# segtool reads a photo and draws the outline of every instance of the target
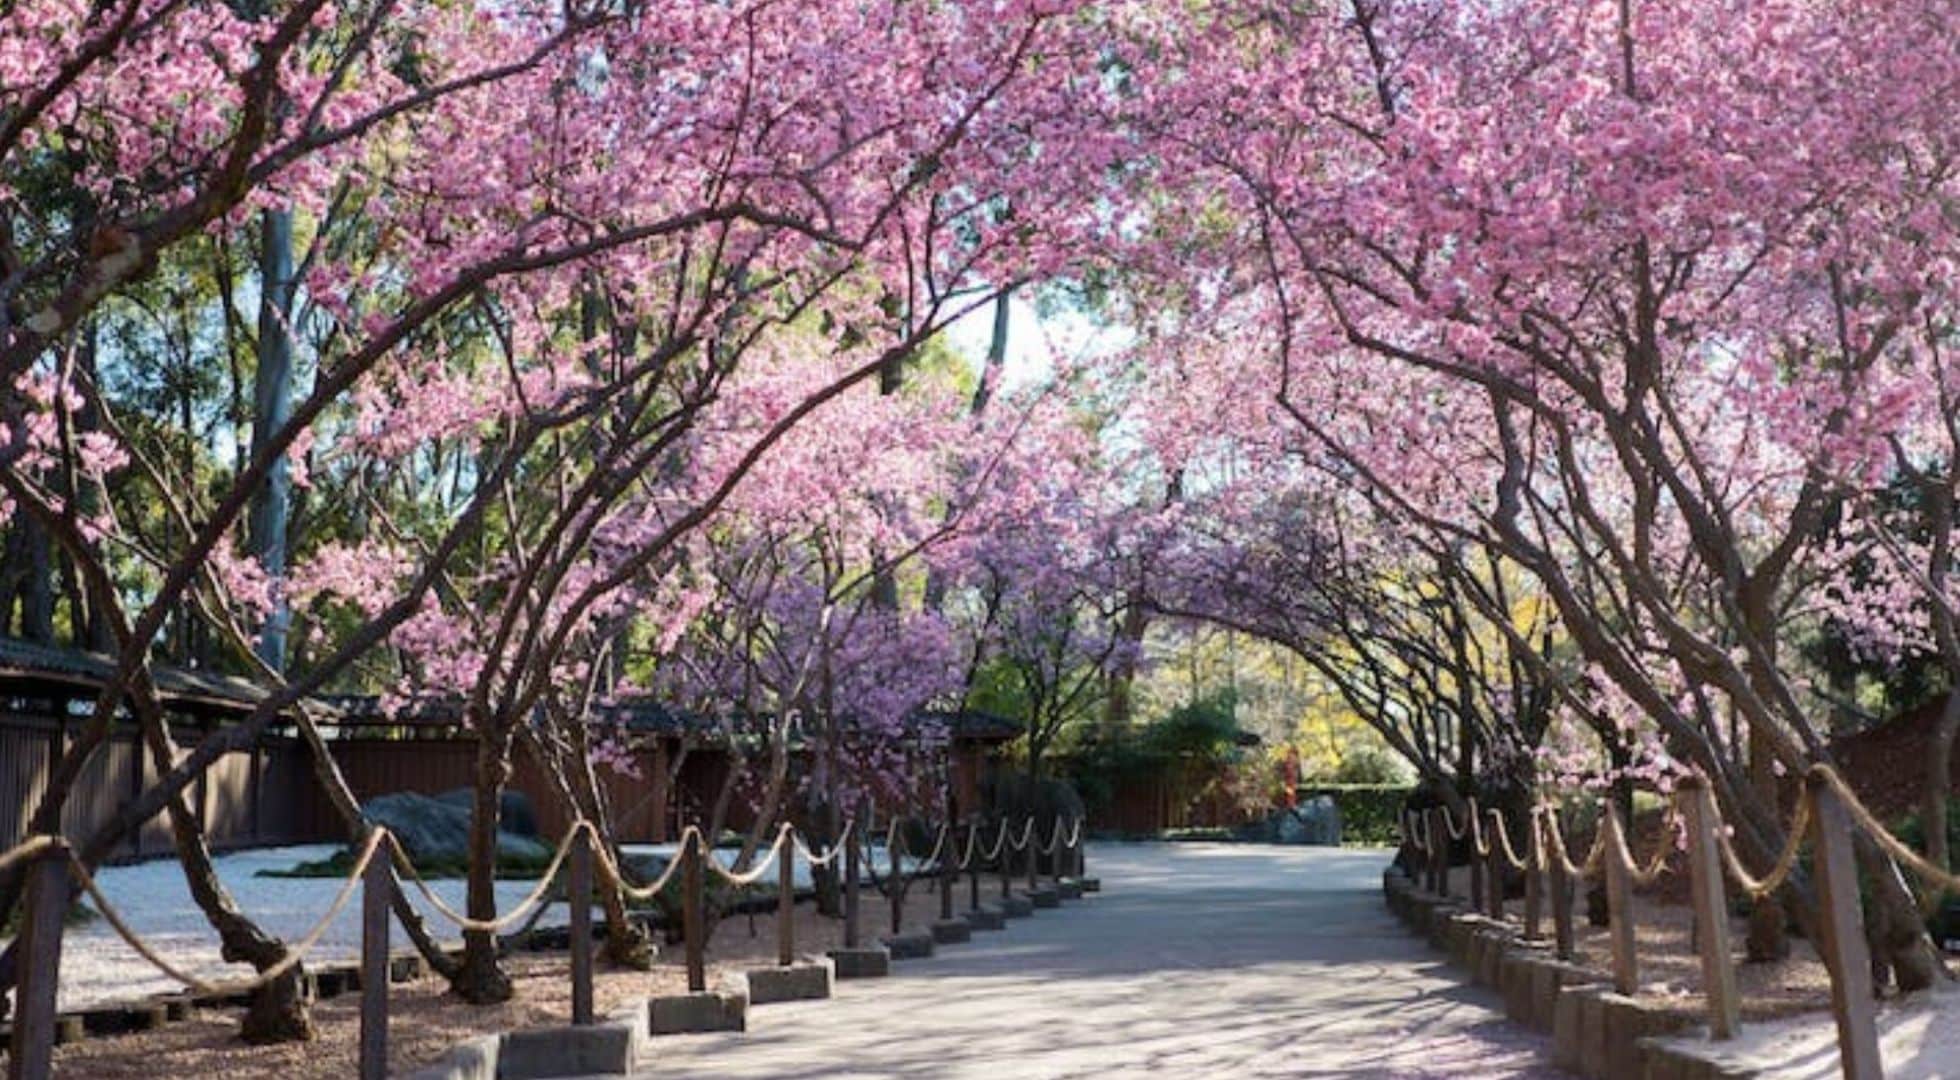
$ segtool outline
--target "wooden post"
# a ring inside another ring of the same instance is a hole
[[[1822,775],[1814,772],[1806,778],[1806,792],[1811,801],[1811,839],[1821,907],[1823,936],[1821,951],[1829,968],[1842,1074],[1848,1080],[1882,1080],[1883,1070],[1876,1031],[1874,997],[1868,947],[1865,939],[1853,844],[1855,826],[1836,792]]]
[[[1559,960],[1571,961],[1575,955],[1575,936],[1572,883],[1563,858],[1552,845],[1559,842],[1559,823],[1555,811],[1548,810],[1541,818],[1540,826],[1544,831],[1544,840],[1550,860],[1548,880],[1554,925],[1555,953]]]
[[[1012,872],[1011,868],[1013,851],[1009,839],[1011,827],[1008,819],[1003,815],[1000,824],[1002,833],[999,839],[997,865],[1000,876],[1000,894],[1003,901],[1010,895]]]
[[[1502,920],[1505,916],[1504,882],[1508,866],[1503,857],[1503,820],[1500,812],[1492,809],[1487,818],[1488,855],[1485,877],[1487,892],[1487,910],[1492,918]]]
[[[361,1020],[359,1039],[359,1074],[362,1080],[385,1080],[387,1072],[390,906],[393,885],[391,867],[393,837],[384,834],[364,870],[362,883]]]
[[[1601,799],[1601,828],[1605,831],[1604,870],[1609,913],[1609,929],[1615,991],[1624,995],[1635,995],[1638,990],[1638,967],[1632,906],[1631,877],[1625,860],[1628,853],[1618,807],[1609,796]]]
[[[1703,979],[1712,1038],[1731,1039],[1739,1028],[1739,1003],[1736,976],[1730,951],[1728,909],[1717,838],[1718,818],[1711,788],[1702,777],[1691,775],[1682,779],[1678,791],[1687,804],[1688,858]]]
[[[1027,841],[1025,849],[1026,853],[1026,874],[1028,889],[1030,894],[1039,888],[1037,873],[1037,847],[1038,825],[1031,813],[1026,833]]]
[[[892,838],[888,853],[888,872],[887,887],[891,913],[891,929],[894,936],[901,932],[905,885],[900,854],[904,850],[903,825],[891,833]]]
[[[976,819],[969,822],[969,836],[967,849],[971,855],[967,869],[969,878],[969,910],[978,910],[981,905],[980,894],[979,844],[981,831],[979,821]]]
[[[860,861],[860,847],[857,836],[850,836],[846,846],[844,858],[845,874],[845,890],[844,901],[845,913],[844,946],[850,950],[860,947],[860,880],[862,868]]]
[[[1529,815],[1529,834],[1527,838],[1523,930],[1525,939],[1531,941],[1542,941],[1543,897],[1543,867],[1539,856],[1541,835],[1538,815],[1534,812]]]
[[[68,903],[68,847],[58,839],[53,847],[25,866],[24,919],[19,941],[18,972],[8,1065],[8,1080],[44,1080],[52,1075],[52,1051],[55,1035],[63,923]]]
[[[777,908],[778,928],[778,964],[785,967],[794,964],[794,946],[793,927],[795,898],[794,865],[796,850],[793,831],[785,830],[781,836],[781,852],[779,858],[778,904]]]
[[[688,850],[685,855],[684,876],[683,923],[688,983],[690,993],[701,993],[706,991],[703,892],[704,862],[707,856],[705,839],[697,828],[689,832]]]
[[[1487,885],[1487,857],[1479,852],[1477,840],[1481,837],[1487,841],[1491,838],[1485,833],[1481,810],[1473,799],[1467,806],[1466,829],[1468,842],[1469,898],[1472,909],[1488,915],[1489,911]]]
[[[569,905],[569,938],[572,1002],[572,1025],[594,1024],[593,943],[591,912],[593,885],[592,833],[586,829],[578,829],[572,836],[569,857],[568,901]]]
[[[1432,892],[1438,896],[1449,896],[1449,851],[1450,841],[1446,817],[1447,809],[1433,807],[1430,813],[1430,821]]]
[[[951,920],[954,916],[954,901],[953,896],[954,880],[957,873],[955,861],[951,857],[951,848],[956,845],[955,834],[950,818],[945,826],[944,841],[940,846],[940,864],[938,870],[940,889],[940,919]]]

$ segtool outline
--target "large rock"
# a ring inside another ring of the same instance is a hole
[[[444,798],[405,792],[381,796],[368,800],[363,807],[366,818],[389,829],[414,863],[422,867],[454,866],[467,863],[470,811],[467,802],[460,806]],[[501,828],[498,834],[498,862],[541,863],[550,859],[553,849],[534,837]]]
[[[526,837],[539,837],[539,830],[536,811],[529,797],[520,791],[505,789],[500,796],[499,825],[503,831]],[[474,799],[474,789],[465,787],[449,790],[432,797],[439,802],[462,809],[466,815],[471,811]]]
[[[1274,816],[1276,841],[1283,844],[1339,845],[1341,841],[1341,821],[1339,811],[1330,795],[1314,796],[1295,808],[1278,810]]]

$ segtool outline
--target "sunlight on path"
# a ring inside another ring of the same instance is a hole
[[[1394,924],[1378,899],[1381,852],[1226,845],[1111,845],[1090,848],[1090,871],[1103,879],[1106,891],[923,961],[903,964],[889,981],[843,983],[832,1001],[753,1009],[748,1034],[656,1038],[646,1075],[710,1077],[1083,1077],[1149,1071],[1164,1076],[1339,1076],[1381,1078],[1551,1078],[1566,1075],[1545,1065],[1549,1040],[1504,1021],[1496,996],[1458,982],[1433,953]]]

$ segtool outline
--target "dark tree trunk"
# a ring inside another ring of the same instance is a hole
[[[479,724],[472,811],[468,847],[469,861],[466,896],[466,915],[474,920],[488,920],[496,917],[495,878],[501,795],[510,775],[511,738],[500,726]],[[462,965],[451,978],[452,992],[474,1004],[493,1004],[509,1000],[513,993],[512,983],[498,962],[496,935],[489,930],[465,930]]]

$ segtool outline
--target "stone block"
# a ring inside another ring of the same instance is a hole
[[[1017,893],[1008,895],[1000,900],[1000,907],[1005,917],[1010,919],[1028,917],[1033,915],[1034,905],[1030,899],[1023,895]]]
[[[1056,888],[1063,900],[1074,900],[1083,898],[1084,891],[1080,882],[1073,879],[1063,879],[1056,884]]]
[[[1032,903],[1033,907],[1041,909],[1056,908],[1060,907],[1061,899],[1059,892],[1051,886],[1042,886],[1026,891],[1026,895]]]
[[[1553,1064],[1568,1071],[1581,1072],[1585,1055],[1584,1002],[1589,997],[1595,996],[1600,992],[1596,987],[1576,986],[1560,987],[1555,996],[1553,1008]]]
[[[826,958],[804,961],[793,965],[751,969],[746,972],[750,1005],[760,1005],[789,1001],[830,998],[835,968],[834,963]]]
[[[745,1030],[747,999],[745,995],[713,990],[704,992],[654,997],[648,1003],[650,1032],[654,1035]]]
[[[1101,891],[1100,879],[1092,877],[1085,877],[1077,879],[1084,893],[1097,893]]]
[[[999,908],[986,905],[970,910],[962,916],[973,931],[996,931],[1004,929],[1006,916]]]
[[[499,1059],[503,1037],[493,1035],[471,1039],[456,1045],[434,1062],[409,1074],[408,1080],[497,1080],[499,1073]]]
[[[934,954],[934,935],[930,932],[915,932],[907,934],[896,934],[879,939],[893,960],[906,960],[928,958]]]
[[[950,919],[938,920],[933,923],[930,931],[933,942],[940,945],[965,943],[971,940],[972,926],[965,918],[957,917]]]
[[[827,954],[834,966],[834,976],[839,979],[883,977],[890,974],[891,954],[883,947],[865,948],[834,948]]]
[[[505,1034],[497,1055],[495,1076],[508,1080],[531,1080],[535,1078],[625,1074],[632,1069],[638,1048],[634,1031],[625,1023],[598,1024],[521,1030]]]
[[[1604,1018],[1605,1035],[1604,1070],[1607,1080],[1642,1080],[1647,1041],[1652,1038],[1677,1033],[1693,1023],[1690,1014],[1615,993],[1600,994]]]

